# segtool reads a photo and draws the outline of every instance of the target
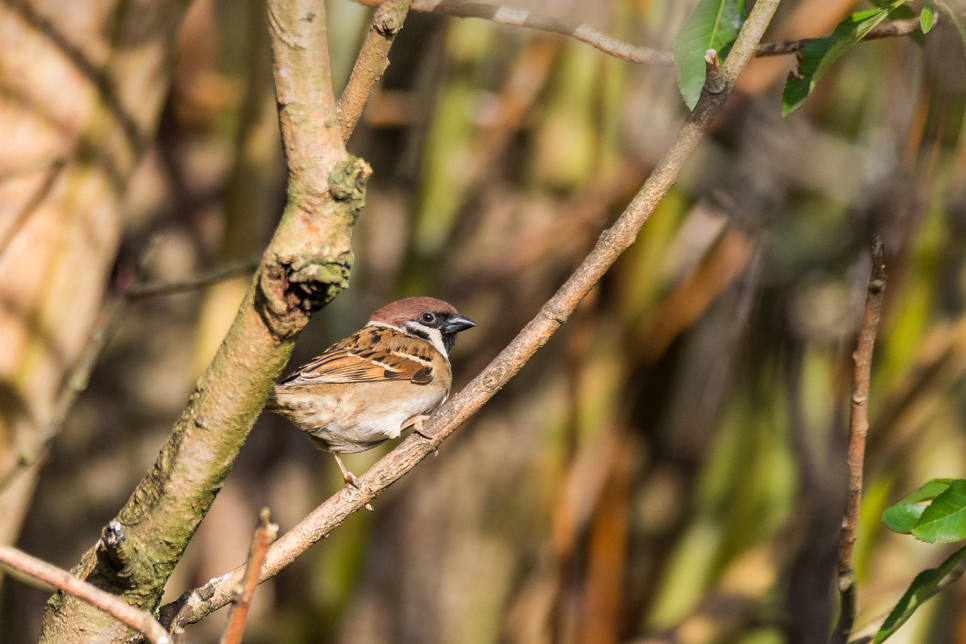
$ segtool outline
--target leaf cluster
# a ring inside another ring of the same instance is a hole
[[[905,20],[916,16],[905,0],[871,0],[875,8],[851,14],[839,23],[831,34],[811,39],[799,53],[797,69],[789,73],[782,97],[782,115],[786,116],[801,107],[831,65],[869,34],[873,29],[888,20]],[[708,50],[715,50],[721,59],[725,58],[743,23],[745,14],[744,0],[700,0],[694,11],[678,31],[672,46],[680,91],[689,108],[694,108],[706,78],[705,56]],[[935,24],[937,6],[944,8],[962,37],[966,49],[966,32],[958,16],[944,5],[930,2],[920,11],[920,30],[908,34],[922,46],[924,37]]]

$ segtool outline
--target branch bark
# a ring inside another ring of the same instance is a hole
[[[423,425],[422,435],[413,434],[363,475],[358,482],[358,489],[347,487],[334,495],[275,543],[267,554],[262,580],[268,579],[414,467],[504,386],[564,322],[615,261],[635,240],[641,228],[676,178],[721,109],[739,74],[750,59],[780,0],[758,0],[742,29],[730,55],[720,70],[720,85],[712,92],[707,87],[673,143],[630,205],[611,228],[602,233],[595,247],[568,280],[506,348],[465,388],[445,404]],[[177,627],[198,621],[230,601],[231,590],[242,578],[244,568],[240,567],[185,595],[161,609],[162,622]]]
[[[388,54],[395,37],[402,28],[413,0],[386,0],[379,7],[375,13],[372,24],[339,102],[337,107],[343,142],[347,143],[369,98],[372,88],[388,67]]]
[[[9,568],[49,584],[82,600],[142,633],[154,644],[171,644],[171,638],[161,625],[149,612],[136,609],[115,596],[73,576],[68,572],[12,547],[0,545],[0,562]]]
[[[352,159],[344,150],[332,91],[326,38],[323,0],[271,0],[268,6],[279,117],[288,171],[287,203],[280,223],[263,257],[232,326],[150,472],[140,484],[103,537],[80,561],[77,575],[143,609],[155,605],[170,574],[213,501],[288,358],[298,334],[314,311],[328,303],[347,283],[352,257],[348,240],[364,199],[365,182],[371,172],[364,161]],[[41,642],[88,642],[101,638],[126,638],[125,627],[61,592],[48,603]]]
[[[862,487],[863,467],[866,437],[869,425],[867,409],[872,355],[879,321],[881,304],[886,282],[883,244],[878,236],[874,234],[872,242],[872,268],[868,285],[861,329],[857,349],[854,355],[855,366],[853,380],[848,453],[849,484],[846,510],[838,557],[838,585],[841,601],[839,621],[830,639],[831,644],[846,644],[851,633],[856,612],[856,580],[852,562],[852,556],[856,535]]]

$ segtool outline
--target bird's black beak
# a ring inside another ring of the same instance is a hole
[[[442,325],[441,329],[444,333],[453,334],[478,326],[473,321],[459,314],[455,314]]]

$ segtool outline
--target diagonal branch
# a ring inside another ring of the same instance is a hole
[[[465,388],[440,408],[425,424],[420,435],[413,434],[359,478],[359,489],[346,487],[326,501],[295,527],[279,539],[269,551],[262,576],[263,580],[274,575],[316,542],[413,468],[505,385],[564,322],[615,261],[635,240],[641,228],[676,178],[721,109],[738,76],[751,57],[780,0],[758,0],[740,33],[731,54],[716,76],[715,91],[707,87],[673,143],[635,198],[612,227],[602,233],[595,247],[568,280],[506,348]],[[188,593],[162,609],[162,621],[176,628],[199,620],[230,601],[231,590],[243,576],[243,566]]]
[[[0,562],[4,566],[46,583],[72,595],[143,633],[154,644],[171,644],[171,639],[166,631],[149,612],[136,609],[115,596],[74,576],[70,573],[44,561],[31,556],[13,547],[0,545]]]
[[[395,37],[402,28],[412,0],[386,0],[379,7],[375,13],[373,21],[352,71],[348,82],[338,103],[338,114],[344,143],[348,141],[369,98],[372,88],[388,67],[388,54]]]
[[[873,235],[872,246],[872,268],[868,285],[861,329],[854,358],[855,363],[850,420],[848,457],[849,484],[846,510],[838,557],[838,585],[841,601],[839,621],[830,639],[831,644],[846,644],[851,633],[856,612],[856,580],[852,562],[852,555],[856,535],[862,487],[865,443],[869,425],[867,409],[872,355],[879,321],[881,304],[886,282],[883,245],[878,235]]]

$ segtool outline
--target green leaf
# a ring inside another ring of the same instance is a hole
[[[931,6],[925,6],[920,13],[920,24],[923,35],[931,30],[935,20],[935,12]]]
[[[813,39],[801,51],[801,56],[797,74],[790,74],[785,87],[782,100],[782,115],[785,116],[798,109],[813,90],[821,77],[833,63],[887,17],[890,12],[903,4],[902,0],[898,0],[884,7],[854,14],[839,23],[831,35]]]
[[[718,51],[719,59],[723,58],[723,53],[734,41],[743,23],[744,0],[700,0],[691,16],[684,23],[674,38],[672,49],[678,74],[679,88],[689,108],[693,109],[699,97],[705,82],[706,70],[705,55],[708,48]]]
[[[939,567],[926,570],[917,575],[903,596],[890,613],[873,640],[873,644],[879,644],[894,634],[922,604],[936,593],[938,584],[951,574],[950,583],[963,575],[964,567],[959,566],[966,555],[966,546],[945,560]]]
[[[948,489],[937,496],[923,512],[912,530],[912,535],[921,540],[929,542],[950,543],[966,539],[966,480],[958,479],[952,481]]]
[[[944,492],[949,488],[952,479],[935,479],[928,482],[904,498],[896,504],[886,509],[882,518],[884,524],[893,531],[905,534],[910,533],[927,506],[923,502],[930,501]]]

